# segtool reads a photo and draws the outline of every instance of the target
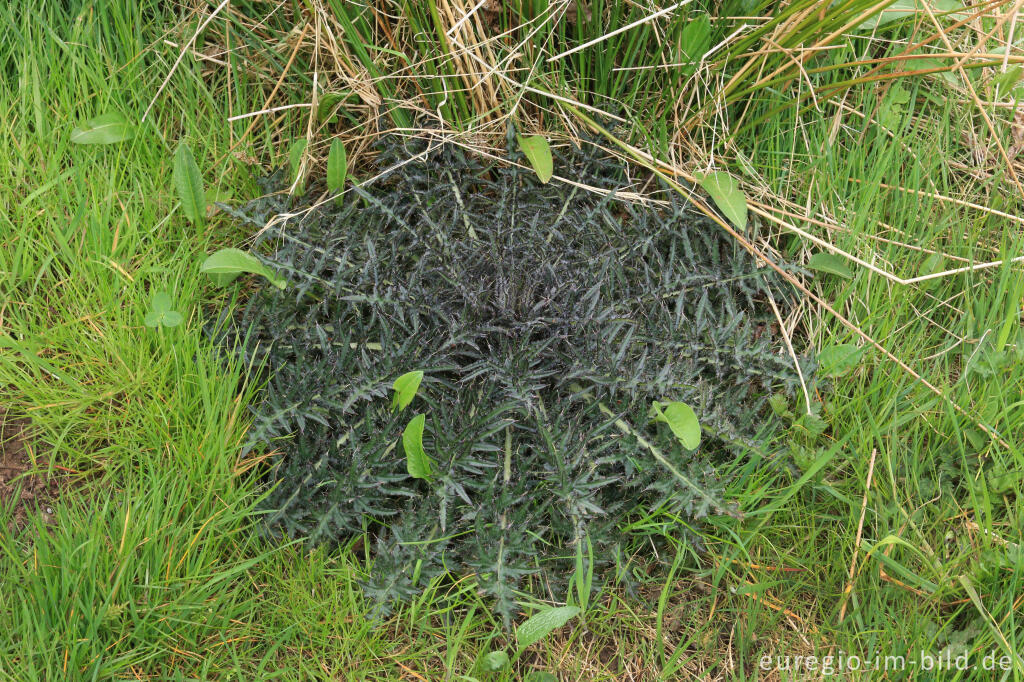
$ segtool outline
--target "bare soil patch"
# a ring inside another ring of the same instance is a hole
[[[34,462],[26,433],[28,421],[24,419],[14,418],[5,410],[0,416],[0,506],[13,512],[7,524],[7,532],[15,532],[28,525],[34,516],[39,515],[47,524],[54,520],[54,505],[59,495],[59,486],[57,477],[48,474],[46,464],[37,457]]]

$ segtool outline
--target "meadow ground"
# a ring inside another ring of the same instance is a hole
[[[395,6],[389,40],[360,32],[341,3],[264,4],[148,3],[12,3],[0,11],[0,419],[0,679],[517,679],[533,669],[555,672],[560,679],[789,679],[803,676],[759,663],[768,656],[970,656],[971,669],[942,673],[942,679],[1022,679],[1024,384],[1021,275],[1024,120],[1015,108],[1024,56],[1014,3],[926,4],[871,39],[873,4],[770,3],[733,9],[769,31],[730,38],[721,64],[709,38],[694,93],[669,86],[689,77],[693,35],[658,54],[649,49],[674,18],[649,20],[531,75],[511,60],[490,90],[458,85],[465,54],[431,54],[417,21],[448,22],[461,2]],[[730,491],[744,518],[709,518],[697,528],[707,547],[701,553],[679,540],[675,556],[647,572],[636,595],[609,588],[571,625],[529,648],[510,670],[484,672],[480,657],[511,640],[469,579],[438,581],[383,623],[370,623],[358,583],[373,567],[362,541],[335,549],[272,543],[259,533],[259,475],[265,452],[242,458],[239,447],[259,391],[247,369],[216,349],[202,329],[216,311],[247,291],[215,288],[198,264],[218,246],[243,245],[248,235],[221,214],[196,227],[183,213],[170,179],[174,148],[184,139],[194,152],[208,190],[233,203],[258,195],[254,177],[285,160],[291,140],[310,136],[310,177],[320,172],[330,140],[341,134],[358,168],[374,133],[402,122],[368,114],[388,87],[396,98],[413,91],[439,113],[481,147],[507,114],[560,144],[585,127],[584,107],[628,112],[616,149],[642,175],[649,153],[678,178],[715,163],[739,177],[758,225],[755,244],[800,264],[822,249],[841,249],[850,275],[810,277],[799,315],[783,322],[798,350],[855,343],[862,354],[821,396],[825,432],[817,439],[798,419],[781,438],[777,462],[737,461]],[[624,27],[662,7],[597,1],[579,6],[574,46]],[[111,145],[76,144],[71,133],[86,120],[114,111],[133,125],[134,137]],[[338,122],[308,116],[329,75],[350,106]],[[155,331],[143,323],[154,291],[166,290],[184,323]],[[538,23],[553,41],[565,39],[554,21]],[[271,114],[230,120],[241,113],[291,106]],[[881,673],[847,671],[847,676],[880,679]],[[806,61],[799,49],[826,44]]]

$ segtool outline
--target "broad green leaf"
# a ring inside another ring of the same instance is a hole
[[[328,189],[334,193],[340,193],[344,189],[347,172],[347,157],[344,145],[340,138],[335,138],[331,145],[328,157],[327,172],[327,181]]]
[[[942,272],[945,268],[945,264],[943,258],[940,254],[932,254],[924,260],[918,270],[918,276],[923,276],[935,274]],[[941,278],[933,278],[935,279],[925,280],[918,283],[919,287],[926,290],[934,288],[941,283]]]
[[[206,197],[201,175],[190,148],[186,143],[182,142],[178,146],[174,154],[173,181],[185,216],[194,224],[201,227],[205,223],[206,211]]]
[[[424,371],[411,371],[399,377],[394,381],[393,386],[394,394],[392,402],[392,409],[396,408],[400,411],[404,410],[413,400],[417,392],[424,375]]]
[[[1005,97],[1012,94],[1017,84],[1021,79],[1024,71],[1021,66],[1015,66],[1010,68],[1006,71],[998,74],[992,80],[991,85],[993,92],[993,97]]]
[[[300,198],[304,193],[305,187],[305,178],[301,176],[302,166],[301,166],[303,155],[307,146],[307,139],[301,138],[291,145],[289,152],[289,160],[291,172],[291,180],[294,188],[293,195]]]
[[[819,372],[826,377],[838,377],[846,374],[856,367],[864,351],[854,343],[845,343],[827,346],[821,349],[818,355]]]
[[[805,430],[813,436],[816,437],[822,434],[828,428],[828,424],[819,416],[813,413],[809,414],[805,413],[799,418],[794,425]]]
[[[794,418],[794,414],[789,406],[789,400],[784,393],[774,393],[768,400],[770,406],[774,414],[777,416],[790,419]]]
[[[165,292],[161,291],[154,294],[151,303],[151,308],[153,311],[162,313],[172,309],[173,304],[169,295]]]
[[[164,327],[172,328],[180,325],[183,320],[183,316],[180,312],[172,310],[164,312],[161,321]]]
[[[160,326],[171,328],[180,325],[183,320],[183,316],[179,312],[172,309],[173,303],[169,295],[165,292],[160,291],[154,294],[152,299],[150,311],[146,314],[144,322],[147,327],[156,328]]]
[[[429,480],[432,474],[431,465],[431,460],[425,452],[422,441],[425,423],[425,414],[421,414],[414,417],[405,428],[402,437],[403,448],[406,456],[407,471],[413,478]]]
[[[218,284],[224,281],[223,277],[229,277],[228,282],[240,273],[250,273],[264,276],[277,288],[284,289],[287,281],[277,276],[274,272],[264,265],[255,257],[236,248],[226,248],[218,251],[208,257],[201,265],[200,271],[210,275],[222,276]]]
[[[331,123],[337,120],[338,116],[338,106],[354,94],[349,91],[347,92],[329,92],[322,95],[319,100],[317,110],[317,117],[320,122]]]
[[[954,73],[953,68],[956,60],[944,59],[921,59],[912,61],[908,66],[914,70],[920,70],[943,69],[942,71],[936,71],[930,75],[938,76],[950,84],[956,86],[960,85],[961,81]]]
[[[710,46],[711,30],[710,20],[707,14],[701,13],[685,25],[680,34],[680,45],[682,56],[682,61],[688,62],[682,69],[684,74],[688,76],[694,73],[698,67],[699,63]]]
[[[697,176],[701,186],[711,197],[721,212],[738,228],[742,231],[746,230],[748,209],[746,197],[739,187],[738,182],[726,172],[716,171]]]
[[[698,447],[701,439],[701,429],[698,418],[692,408],[681,402],[674,402],[663,405],[655,400],[652,406],[656,414],[656,420],[666,423],[676,437],[686,449],[692,450]]]
[[[522,151],[531,164],[541,182],[548,183],[553,174],[553,160],[549,144],[541,135],[528,136],[530,137],[517,136]]]
[[[504,650],[496,650],[490,652],[483,657],[481,666],[485,671],[494,672],[504,669],[509,663],[509,656]]]
[[[519,652],[547,636],[555,630],[561,627],[581,612],[578,606],[563,606],[546,608],[528,619],[516,631],[516,637]]]
[[[89,120],[71,132],[70,139],[72,143],[90,145],[102,145],[113,144],[130,139],[135,135],[135,128],[119,113],[114,112],[99,116]]]
[[[847,279],[853,278],[853,273],[846,264],[846,260],[842,257],[830,253],[820,252],[813,254],[806,265],[809,269],[824,273],[831,274]]]
[[[529,672],[524,678],[524,682],[558,682],[558,678],[553,673],[546,671],[538,671],[534,670]]]
[[[220,209],[215,205],[218,203],[226,203],[233,196],[231,191],[218,188],[215,188],[207,193],[206,217],[211,217],[219,212]]]
[[[919,0],[895,0],[883,10],[876,13],[857,27],[858,31],[870,31],[901,19],[920,13],[924,19],[928,16]],[[962,9],[963,5],[956,0],[927,0],[931,5],[931,10],[937,14],[942,14]]]

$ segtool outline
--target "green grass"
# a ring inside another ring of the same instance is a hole
[[[258,48],[258,64],[242,49],[227,56],[231,69],[185,57],[133,139],[112,147],[71,144],[70,130],[92,116],[116,110],[138,124],[179,52],[200,19],[155,2],[54,8],[44,3],[13,5],[0,12],[0,113],[4,121],[0,176],[0,402],[31,420],[33,451],[52,472],[71,470],[53,525],[0,535],[0,679],[480,679],[479,656],[512,641],[467,580],[440,582],[383,622],[371,622],[357,583],[373,567],[361,538],[338,550],[279,547],[260,538],[253,461],[239,460],[248,407],[258,396],[246,369],[217,354],[202,328],[228,297],[198,274],[198,262],[217,246],[245,240],[231,223],[216,217],[199,231],[178,210],[170,182],[173,148],[184,138],[194,150],[206,184],[244,199],[257,192],[244,159],[281,162],[288,142],[306,129],[305,109],[256,120],[225,121],[231,115],[262,109],[295,44],[239,18],[214,23],[198,44]],[[1021,574],[1024,370],[1018,360],[989,370],[980,362],[1020,350],[1020,266],[1003,266],[917,285],[898,285],[855,265],[853,279],[823,278],[810,286],[874,339],[943,391],[940,398],[875,349],[823,394],[828,433],[812,444],[795,429],[785,440],[808,447],[766,462],[757,454],[734,462],[732,492],[746,514],[742,520],[712,519],[702,529],[706,553],[680,542],[670,569],[637,570],[638,593],[606,589],[575,624],[529,650],[506,680],[533,668],[557,671],[565,679],[664,678],[757,679],[759,656],[850,652],[916,655],[961,640],[977,655],[1021,652]],[[789,221],[904,278],[919,275],[928,248],[975,263],[1021,254],[1020,223],[945,201],[881,187],[880,183],[954,197],[1016,215],[1022,210],[1004,163],[986,160],[975,178],[964,131],[975,131],[975,148],[996,149],[969,97],[941,76],[902,77],[909,100],[889,109],[883,84],[861,83],[817,110],[791,106],[802,80],[773,83],[752,93],[743,128],[716,150],[744,180],[844,227],[833,231],[795,218]],[[716,123],[676,112],[671,72],[661,68],[642,78],[611,77],[610,54],[639,67],[651,57],[642,46],[655,35],[646,27],[605,50],[583,51],[534,82],[603,108],[613,101],[631,115],[627,136],[663,156],[705,143]],[[829,315],[808,305],[795,341],[816,346],[861,340]],[[186,322],[158,332],[142,325],[153,291],[167,289]],[[792,260],[802,261],[817,248],[762,220],[756,231]],[[270,106],[303,101],[313,83],[304,51],[280,95]],[[532,92],[522,120],[556,133],[561,125],[551,100]],[[371,70],[393,68],[397,46],[367,26]],[[492,120],[467,93],[446,104],[466,128]],[[640,17],[640,9],[608,2],[622,16],[579,28],[578,42]],[[364,120],[356,103],[340,123],[317,126],[315,143]],[[431,67],[458,90],[458,75],[430,42]],[[415,10],[408,31],[437,37],[429,12]],[[821,88],[866,72],[844,67],[814,77]],[[864,56],[848,50],[827,53],[816,66],[842,64]],[[647,518],[643,522],[680,538],[672,519]],[[843,619],[839,615],[854,555],[858,565]],[[1004,111],[992,109],[998,135],[1011,139]],[[409,79],[378,82],[398,90],[416,91]],[[1009,448],[984,434],[974,419],[999,433]],[[436,98],[441,80],[425,79],[428,96]],[[506,82],[497,111],[517,93]],[[864,495],[863,546],[855,548]],[[969,47],[978,34],[950,35]]]

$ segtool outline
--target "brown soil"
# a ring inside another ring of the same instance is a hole
[[[40,516],[44,522],[51,523],[54,518],[54,505],[59,493],[59,488],[56,477],[47,475],[46,464],[37,457],[34,466],[25,434],[28,421],[12,418],[5,411],[0,413],[0,508],[14,511],[7,525],[7,532],[14,532],[28,525],[34,516]]]

